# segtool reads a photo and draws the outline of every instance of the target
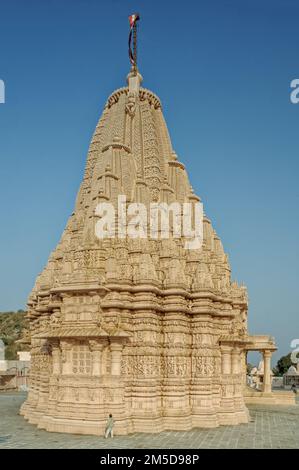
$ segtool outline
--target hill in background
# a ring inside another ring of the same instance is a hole
[[[28,345],[16,343],[16,341],[22,338],[25,329],[29,329],[29,324],[26,318],[26,313],[22,310],[15,312],[0,312],[0,339],[2,339],[6,347],[5,352],[5,360],[11,360],[18,359],[17,351],[29,349]]]

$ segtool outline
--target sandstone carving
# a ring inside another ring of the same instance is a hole
[[[116,202],[118,195],[125,194],[130,202],[141,202],[147,206],[152,202],[186,202],[199,199],[193,192],[185,168],[173,151],[159,99],[154,93],[141,87],[142,77],[131,72],[128,77],[128,86],[115,91],[109,98],[94,133],[89,149],[84,177],[78,193],[75,208],[58,245],[49,258],[48,264],[38,278],[28,301],[32,360],[29,395],[21,411],[28,420],[49,431],[102,435],[108,414],[112,413],[116,421],[115,434],[126,434],[137,431],[156,432],[167,429],[186,430],[196,426],[207,427],[248,422],[248,414],[242,392],[246,382],[246,351],[250,349],[266,351],[265,371],[269,371],[269,358],[275,347],[267,336],[257,342],[247,331],[247,289],[231,281],[228,259],[209,219],[204,217],[204,243],[200,249],[185,251],[182,239],[162,239],[97,238],[94,229],[96,221],[95,208],[102,201]],[[264,391],[270,393],[269,382],[266,378]]]

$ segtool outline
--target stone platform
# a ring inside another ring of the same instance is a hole
[[[76,448],[95,449],[153,449],[157,448],[166,449],[182,448],[196,449],[223,448],[234,449],[242,448],[257,449],[291,448],[299,449],[299,400],[295,406],[249,405],[251,419],[249,423],[235,426],[223,426],[212,429],[194,429],[190,431],[166,431],[156,434],[137,433],[127,436],[116,436],[113,440],[95,436],[85,436],[57,433],[51,433],[38,429],[24,420],[19,414],[19,408],[27,396],[23,393],[0,393],[0,449],[23,448],[46,448],[50,449],[59,448],[78,449]]]
[[[261,391],[255,390],[249,387],[246,387],[244,393],[244,398],[246,405],[256,404],[257,405],[283,405],[292,406],[296,405],[296,397],[292,391],[280,390],[276,390],[269,393],[265,393]]]

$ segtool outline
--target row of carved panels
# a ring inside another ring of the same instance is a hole
[[[221,397],[224,398],[242,397],[242,385],[238,384],[234,385],[222,386],[218,392],[208,396],[198,394],[194,395],[188,388],[182,395],[176,397],[170,394],[165,395],[159,394],[145,398],[144,396],[138,396],[138,391],[134,396],[128,395],[124,395],[121,390],[113,388],[91,388],[79,386],[68,387],[50,386],[48,395],[50,402],[55,401],[68,403],[77,402],[83,405],[83,403],[111,404],[116,403],[122,403],[126,402],[134,408],[146,408],[152,406],[159,407],[163,407],[170,403],[183,406],[198,404],[205,405],[219,405]],[[39,393],[32,391],[31,395],[33,400],[38,402]],[[44,401],[44,395],[41,395],[41,396]]]

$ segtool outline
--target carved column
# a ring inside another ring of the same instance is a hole
[[[102,374],[101,373],[102,351],[104,346],[104,344],[94,340],[90,341],[89,342],[90,347],[92,354],[92,375],[95,376],[99,376]]]
[[[231,352],[232,348],[229,346],[222,346],[221,349],[222,355],[221,360],[222,358],[222,374],[231,374]]]
[[[110,345],[111,355],[111,375],[119,376],[121,373],[121,360],[123,345],[122,343],[112,341]]]
[[[60,347],[59,340],[54,340],[56,341],[52,341],[52,371],[53,375],[60,375],[61,371],[61,352]]]
[[[243,364],[245,379],[245,383],[247,386],[247,371],[248,355],[248,351],[244,351],[243,354],[243,359],[244,363]]]
[[[232,373],[235,374],[239,374],[240,370],[240,352],[239,348],[234,348],[232,351]]]
[[[62,355],[62,373],[63,375],[67,375],[72,374],[72,362],[71,353],[72,345],[70,342],[66,341],[61,341]]]
[[[271,393],[271,358],[272,354],[270,350],[265,350],[264,352],[263,350],[264,368],[263,391],[265,393]]]

